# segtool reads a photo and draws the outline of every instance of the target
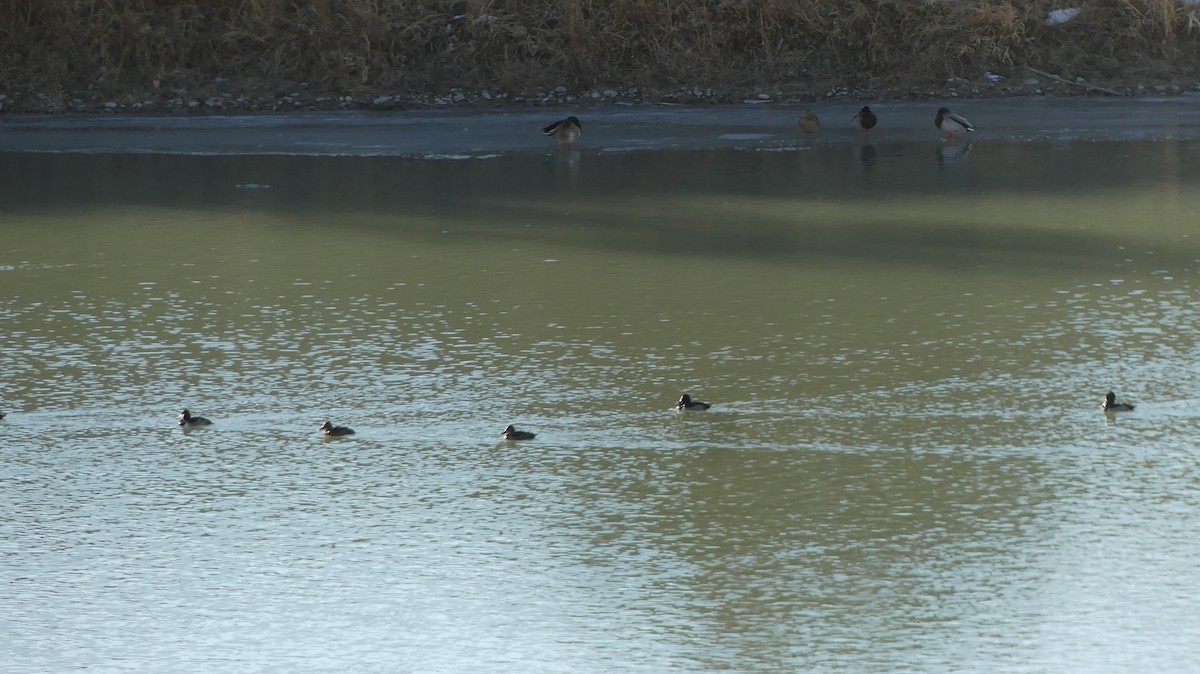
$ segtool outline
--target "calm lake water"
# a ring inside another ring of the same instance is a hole
[[[827,126],[813,141],[792,132],[798,110],[741,110],[689,127],[682,142],[656,142],[675,123],[643,114],[632,133],[617,114],[586,119],[582,149],[550,154],[535,130],[547,115],[513,113],[506,121],[534,129],[530,147],[445,145],[450,161],[344,149],[369,132],[324,121],[287,139],[322,138],[309,153],[228,150],[203,157],[165,141],[153,151],[112,152],[114,130],[76,121],[6,121],[1,142],[0,162],[0,506],[0,672],[1193,672],[1200,657],[1200,145],[1196,104],[1149,131],[1096,132],[1106,109],[1077,103],[1040,120],[1036,104],[1017,104],[982,124],[976,140],[951,146],[941,141],[921,107],[895,109],[922,122],[860,142],[846,127],[853,107],[819,110]],[[182,407],[215,420],[213,428],[183,434],[174,418]],[[708,414],[676,415],[671,406],[682,392],[715,405]],[[1097,407],[1110,388],[1138,409],[1108,418]],[[316,430],[325,419],[357,429],[353,437],[326,442]],[[503,443],[498,433],[509,423],[538,432],[533,442]],[[1149,102],[1112,118],[1157,118]],[[1091,118],[1087,133],[1045,131]],[[761,134],[747,120],[757,113],[774,124]],[[129,121],[147,139],[161,128]],[[376,131],[406,138],[404,125]]]

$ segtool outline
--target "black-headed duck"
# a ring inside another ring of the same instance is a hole
[[[183,409],[178,416],[178,423],[183,428],[194,428],[212,425],[213,422],[206,418],[191,415],[188,409]]]
[[[688,412],[689,411],[706,411],[712,406],[707,403],[697,401],[693,401],[689,394],[683,394],[675,406],[678,411]]]
[[[1135,407],[1133,404],[1121,403],[1116,402],[1115,393],[1110,390],[1106,395],[1104,401],[1101,406],[1103,411],[1107,412],[1132,411]]]
[[[532,432],[518,430],[512,425],[508,425],[501,434],[504,439],[512,441],[515,440],[531,440],[535,438],[536,434]]]
[[[348,427],[342,426],[334,426],[328,420],[320,427],[320,431],[327,437],[335,437],[346,436],[355,434],[354,430]]]
[[[869,137],[872,129],[877,125],[878,119],[868,106],[864,106],[853,118],[854,125],[859,131],[862,136]]]

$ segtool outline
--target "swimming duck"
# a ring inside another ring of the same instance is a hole
[[[212,425],[211,421],[205,417],[192,416],[188,409],[183,409],[179,415],[178,420],[179,425],[184,428],[194,428],[204,426]]]
[[[935,126],[948,134],[948,140],[952,142],[956,133],[971,132],[975,130],[974,126],[966,119],[960,115],[951,112],[948,108],[942,107],[937,112],[935,119]]]
[[[813,134],[819,129],[821,125],[818,117],[809,110],[805,110],[799,121],[799,127],[804,134]]]
[[[512,425],[508,425],[501,434],[504,439],[512,441],[513,440],[531,440],[535,438],[536,434],[532,432],[518,430]]]
[[[676,409],[680,411],[704,411],[709,409],[711,405],[707,403],[692,400],[689,394],[683,394],[676,405]]]
[[[353,429],[343,426],[334,426],[327,420],[320,428],[321,432],[326,436],[334,437],[339,436],[346,436],[356,434]]]
[[[5,414],[4,413],[0,413],[0,420],[3,420],[5,418]]]
[[[1105,412],[1132,411],[1135,407],[1134,405],[1125,403],[1117,403],[1115,400],[1115,393],[1111,391],[1106,394],[1104,401],[1101,406]]]
[[[864,106],[854,117],[853,120],[855,126],[863,136],[869,137],[872,129],[876,126],[878,120],[876,115],[870,110],[868,106]]]
[[[559,146],[567,146],[572,144],[575,140],[579,138],[582,132],[582,127],[580,122],[574,115],[567,118],[553,123],[543,128],[542,131],[545,135],[550,136],[556,141]]]

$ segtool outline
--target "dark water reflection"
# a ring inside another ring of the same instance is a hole
[[[572,160],[511,155],[487,161],[417,161],[395,158],[188,157],[121,155],[75,156],[65,161],[61,155],[5,155],[0,158],[1,204],[9,214],[45,208],[74,209],[109,205],[196,209],[213,213],[269,213],[297,217],[292,226],[327,226],[326,214],[336,214],[344,227],[372,227],[437,240],[449,224],[474,236],[506,240],[516,236],[608,249],[677,254],[760,256],[856,256],[957,264],[961,254],[1007,254],[1030,263],[1027,253],[1073,251],[1072,264],[1081,264],[1124,240],[1149,215],[1153,202],[1195,189],[1200,161],[1195,143],[1096,142],[1075,144],[993,144],[974,156],[969,145],[906,144],[814,147],[794,152],[688,151],[586,156]],[[897,218],[895,200],[928,200],[917,217]],[[1047,208],[1046,198],[1054,198],[1051,208],[1081,209],[1079,216],[1105,214],[1101,227]],[[1116,193],[1126,218],[1122,223],[1111,210]],[[838,209],[842,202],[852,202],[862,209]],[[235,189],[239,185],[271,189]],[[849,151],[860,161],[846,161]],[[1080,201],[1066,206],[1066,196]]]
[[[316,205],[373,210],[389,206],[421,204],[438,209],[493,208],[497,202],[544,201],[558,192],[561,199],[581,196],[671,198],[679,195],[800,197],[810,194],[824,198],[947,195],[947,186],[982,192],[1020,192],[1023,196],[1077,194],[1144,186],[1185,188],[1196,182],[1197,150],[1194,142],[1095,141],[1082,143],[984,143],[984,151],[972,152],[979,143],[882,143],[814,145],[781,151],[704,150],[606,153],[586,149],[572,156],[511,154],[480,161],[418,161],[395,157],[341,157],[11,154],[0,155],[6,209],[39,208],[51,200],[62,205],[135,204],[217,208],[222,206],[304,210]],[[865,167],[886,174],[885,182],[864,192],[858,179]],[[235,185],[265,185],[274,190],[230,192]],[[959,172],[945,171],[955,161],[964,164]],[[848,155],[859,157],[859,163],[846,161]],[[447,202],[446,195],[461,197]]]
[[[1195,661],[1200,479],[1193,440],[1200,425],[1195,232],[1200,149],[1195,143],[976,143],[973,147],[881,142],[777,152],[700,151],[428,161],[402,159],[29,155],[1,154],[0,351],[6,374],[0,381],[0,557],[8,601],[0,603],[0,660],[21,670],[358,671],[1187,671]],[[1106,419],[1096,407],[1109,387],[1139,404],[1134,414]],[[716,404],[712,413],[679,418],[668,407],[685,390]],[[172,423],[181,406],[218,421],[212,429],[183,434]],[[356,437],[323,443],[315,430],[326,418],[358,429]],[[509,422],[540,433],[533,443],[503,444],[497,434]]]

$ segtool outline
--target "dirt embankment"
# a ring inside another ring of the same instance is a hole
[[[903,99],[1052,94],[1172,94],[1200,90],[1200,0],[877,0],[362,0],[10,0],[0,4],[0,109],[9,112],[186,112],[517,105],[611,105],[644,102],[696,103],[752,100]],[[1079,8],[1067,22],[1047,25],[1050,11]]]

